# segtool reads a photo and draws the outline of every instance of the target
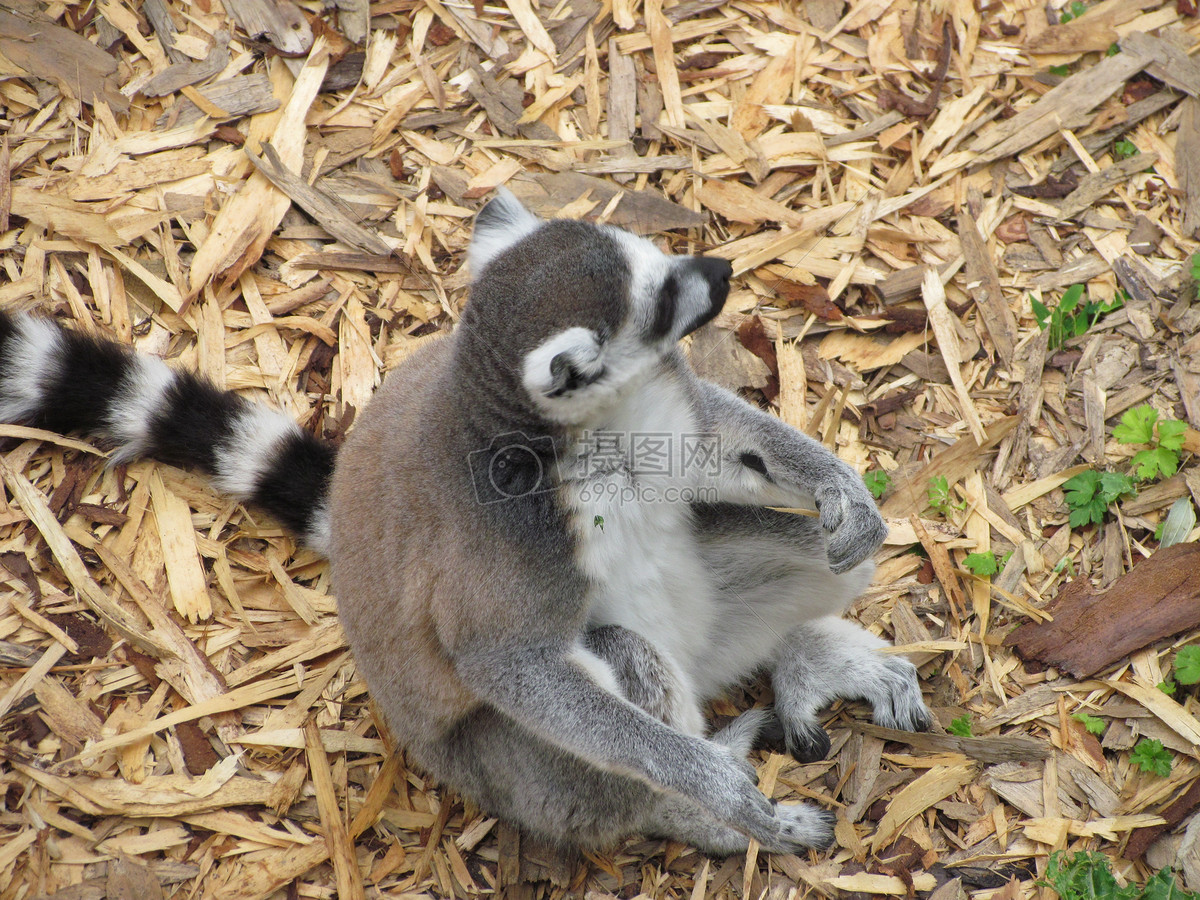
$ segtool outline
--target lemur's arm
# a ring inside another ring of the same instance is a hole
[[[831,570],[839,573],[854,567],[876,550],[888,532],[873,498],[857,472],[816,441],[709,381],[697,380],[703,428],[719,437],[720,465],[699,474],[699,485],[717,489],[720,501],[742,505],[805,507],[816,508],[828,536],[827,549]],[[697,472],[704,467],[692,466]]]
[[[677,792],[704,806],[716,818],[769,847],[777,842],[781,825],[768,799],[756,788],[744,765],[725,746],[675,730],[599,684],[593,669],[606,664],[586,650],[544,646],[490,650],[458,657],[456,666],[462,678],[479,697],[545,741],[599,769],[634,777],[656,788]]]

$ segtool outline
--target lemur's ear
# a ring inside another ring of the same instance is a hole
[[[512,193],[504,188],[499,188],[493,198],[480,210],[475,219],[473,234],[468,250],[468,259],[473,280],[480,275],[489,262],[540,226],[544,222],[527,209]]]

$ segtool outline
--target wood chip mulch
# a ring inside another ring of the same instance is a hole
[[[881,505],[892,527],[875,584],[852,613],[916,658],[940,725],[927,736],[885,732],[855,703],[828,712],[833,752],[818,764],[764,752],[758,759],[762,789],[782,801],[814,800],[838,811],[837,848],[827,854],[706,859],[684,845],[634,839],[605,853],[567,860],[531,843],[407,766],[373,711],[339,628],[325,564],[259,515],[215,494],[198,476],[145,462],[113,469],[96,445],[4,424],[0,436],[0,900],[135,898],[524,897],[819,897],[1052,898],[1037,881],[1054,849],[1102,849],[1130,882],[1170,864],[1200,890],[1200,705],[1194,685],[1164,693],[1178,648],[1200,639],[1195,543],[1156,556],[1156,530],[1178,498],[1200,499],[1200,315],[1191,268],[1200,214],[1200,23],[1190,0],[1050,1],[734,0],[337,0],[336,9],[311,0],[4,0],[0,14],[0,302],[120,339],[292,413],[309,430],[339,440],[387,370],[458,318],[467,294],[462,262],[474,210],[502,184],[541,214],[599,219],[655,235],[676,252],[709,252],[732,260],[736,283],[724,313],[690,348],[701,373],[756,398],[860,468],[891,473]],[[1070,527],[1062,484],[1080,470],[1128,471],[1134,448],[1112,437],[1122,413],[1144,404],[1187,424],[1179,471],[1114,504],[1099,525]],[[1053,342],[1033,312],[1080,284],[1087,302],[1124,304]],[[1144,739],[1159,740],[1173,760],[1167,776],[1143,772],[1130,758]],[[714,706],[718,717],[770,698],[757,683]],[[966,554],[990,551],[1006,565],[992,577],[966,571]],[[1096,592],[1115,584],[1107,625],[1082,616]]]

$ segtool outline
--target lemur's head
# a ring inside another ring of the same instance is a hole
[[[624,388],[674,350],[676,342],[716,316],[727,298],[732,267],[727,260],[711,257],[666,255],[650,241],[619,228],[566,220],[542,220],[526,209],[512,194],[502,189],[477,215],[468,255],[474,288],[462,324],[489,338],[489,352],[516,376],[539,415],[562,425],[593,425],[621,397]]]

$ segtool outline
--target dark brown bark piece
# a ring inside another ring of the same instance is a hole
[[[311,186],[298,175],[292,172],[284,165],[277,152],[268,141],[261,144],[262,158],[248,152],[248,157],[257,170],[295,203],[306,211],[332,236],[346,244],[367,253],[385,257],[390,255],[392,249],[374,233],[362,227],[340,208],[338,200],[323,190],[319,184]]]
[[[842,311],[832,301],[827,289],[820,284],[806,285],[781,279],[774,287],[775,292],[783,299],[794,305],[799,305],[822,320],[831,321],[840,321],[843,317]]]
[[[19,552],[11,551],[0,554],[0,565],[5,569],[24,583],[34,603],[40,602],[42,596],[40,586],[36,576],[26,556]]]
[[[1165,820],[1164,824],[1137,829],[1131,834],[1123,855],[1127,859],[1135,860],[1143,856],[1150,845],[1161,835],[1171,830],[1200,806],[1200,781],[1195,781],[1184,795],[1166,807],[1158,814]]]
[[[313,33],[308,21],[300,8],[290,0],[240,0],[225,6],[230,15],[251,38],[262,36],[284,54],[293,55],[307,54],[313,43]]]
[[[113,644],[112,638],[99,626],[87,618],[77,613],[63,613],[45,617],[64,631],[75,641],[79,648],[78,653],[68,655],[67,659],[74,662],[106,657]]]
[[[215,44],[205,59],[200,61],[179,61],[159,73],[143,87],[142,94],[147,97],[155,97],[166,96],[179,90],[185,86],[199,83],[219,74],[228,63],[230,56],[228,48],[230,37],[229,32],[222,30],[214,35]]]
[[[179,740],[185,763],[188,770],[192,775],[199,776],[204,774],[219,761],[219,757],[202,730],[193,722],[178,724],[175,729],[176,736]]]
[[[875,292],[884,304],[888,306],[916,298],[919,294],[927,267],[922,264],[894,272],[872,287]]]
[[[1189,98],[1182,104],[1182,114],[1176,142],[1175,160],[1180,183],[1186,194],[1183,229],[1185,234],[1190,238],[1200,232],[1200,99]]]
[[[1107,591],[1095,593],[1087,579],[1077,579],[1064,587],[1047,610],[1054,617],[1051,622],[1024,624],[1005,639],[1024,660],[1056,666],[1081,679],[1089,677],[1135,651],[1158,640],[1200,626],[1200,544],[1181,544],[1155,552],[1114,583]]]

